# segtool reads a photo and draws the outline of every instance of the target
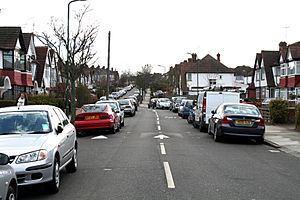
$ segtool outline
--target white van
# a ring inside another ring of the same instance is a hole
[[[200,127],[200,131],[204,131],[207,129],[208,123],[208,119],[209,119],[211,115],[211,111],[217,108],[220,104],[225,103],[239,103],[240,101],[240,93],[236,92],[232,92],[214,91],[202,91],[204,92],[200,92],[198,96],[197,107],[195,111],[195,119],[193,125],[196,128]]]

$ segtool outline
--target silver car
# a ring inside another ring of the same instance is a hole
[[[17,180],[15,173],[13,169],[9,164],[8,166],[9,161],[9,157],[5,154],[0,153],[0,200],[16,200],[18,191]]]
[[[97,101],[96,104],[102,104],[100,103],[108,104],[113,108],[114,108],[120,120],[119,119],[120,123],[120,128],[124,126],[125,125],[124,118],[124,111],[125,110],[121,109],[121,107],[118,101],[116,100],[103,100],[101,101]]]
[[[54,193],[59,192],[60,184],[60,171],[65,167],[68,172],[75,172],[77,169],[77,149],[78,147],[75,128],[69,121],[63,111],[59,108],[53,106],[43,105],[28,105],[30,106],[10,107],[0,108],[0,151],[8,155],[10,159],[10,165],[14,168],[17,178],[18,185],[25,185],[45,183],[49,192]]]

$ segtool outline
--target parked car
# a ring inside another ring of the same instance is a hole
[[[97,101],[96,104],[104,104],[102,103],[106,104],[105,103],[109,104],[113,109],[114,107],[114,109],[118,116],[120,120],[120,128],[124,126],[125,122],[124,115],[124,111],[125,110],[121,109],[119,102],[115,100],[106,100],[102,101]]]
[[[18,106],[0,108],[0,152],[7,154],[10,159],[10,164],[15,171],[17,177],[18,185],[29,185],[33,184],[46,183],[47,191],[54,193],[58,192],[60,187],[60,171],[65,168],[67,172],[75,172],[78,166],[77,159],[77,152],[78,146],[75,127],[71,124],[63,111],[58,107],[46,105],[30,105],[17,107]]]
[[[136,96],[128,96],[128,99],[132,99],[133,101],[133,103],[135,107],[135,111],[138,111],[139,102]]]
[[[170,107],[171,102],[169,98],[159,98],[157,99],[156,108],[161,109],[169,109]]]
[[[124,113],[125,115],[134,116],[136,111],[135,112],[135,107],[132,102],[134,100],[130,99],[121,99],[117,100],[119,103],[121,107],[124,111]]]
[[[195,112],[196,106],[193,107],[193,108],[189,110],[189,114],[187,118],[187,122],[190,124],[194,124],[195,116]],[[199,127],[194,127],[197,128]]]
[[[78,135],[82,135],[87,131],[104,130],[108,130],[109,132],[114,134],[120,130],[120,121],[118,116],[114,108],[112,107],[107,103],[103,104],[87,104],[82,106],[79,113],[76,115],[74,124],[77,131]]]
[[[180,106],[179,107],[178,112],[178,116],[183,117],[181,118],[186,119],[188,117],[190,109],[192,109],[193,108],[194,100],[190,99],[183,99]]]
[[[213,135],[215,141],[220,141],[223,137],[228,136],[235,136],[253,138],[259,143],[264,143],[265,123],[259,110],[256,106],[250,104],[236,103],[223,103],[214,110],[213,109],[212,114],[209,120],[208,133]]]
[[[176,111],[177,113],[180,106],[183,99],[187,99],[187,97],[180,96],[175,98],[174,99],[172,105],[172,111],[176,113]]]
[[[15,172],[13,168],[9,165],[8,166],[9,161],[9,157],[6,154],[0,153],[0,199],[7,200],[17,200],[18,190],[17,180]]]
[[[156,104],[158,99],[159,98],[154,97],[150,98],[148,105],[148,108],[154,108],[152,109],[156,108]]]
[[[195,111],[195,122],[194,120],[195,125],[193,126],[199,127],[200,131],[204,131],[207,130],[208,124],[208,119],[209,119],[211,115],[211,111],[216,109],[220,104],[225,103],[240,103],[240,93],[238,92],[232,92],[212,91],[204,91],[199,93],[197,101],[197,108]]]

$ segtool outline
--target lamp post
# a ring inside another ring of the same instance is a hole
[[[71,3],[79,1],[87,1],[85,0],[73,0],[68,3],[67,21],[67,67],[66,74],[67,72],[66,77],[66,114],[69,118],[69,76],[70,64],[70,60],[69,45],[70,41],[69,40],[69,23],[70,19],[69,21],[70,15],[70,7]]]

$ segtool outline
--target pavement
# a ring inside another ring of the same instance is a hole
[[[293,155],[299,158],[300,158],[300,132],[295,130],[295,124],[283,124],[273,125],[267,124],[266,127],[265,138],[265,142],[266,144],[276,148],[277,150],[285,152]],[[147,107],[149,101],[150,95],[150,91],[147,91],[144,99],[141,105],[143,107]]]
[[[266,125],[265,140],[266,143],[276,148],[281,151],[291,154],[299,158],[300,158],[300,132],[296,131],[295,126],[295,124],[280,124],[278,125]]]

